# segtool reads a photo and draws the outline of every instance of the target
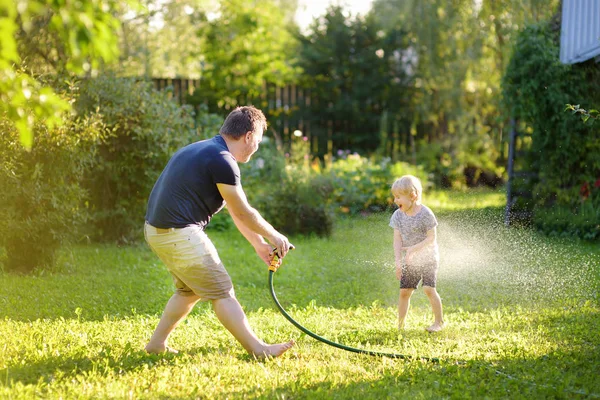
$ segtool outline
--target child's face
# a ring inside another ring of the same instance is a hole
[[[411,193],[405,193],[397,191],[395,191],[394,193],[393,191],[394,199],[394,203],[398,206],[401,211],[405,212],[409,210],[412,206],[414,202],[414,195]]]

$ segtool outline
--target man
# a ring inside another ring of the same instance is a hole
[[[167,346],[168,336],[188,314],[198,301],[210,301],[219,320],[249,353],[257,357],[279,356],[294,345],[293,341],[270,345],[258,339],[250,327],[245,314],[235,296],[231,279],[220,260],[216,249],[204,231],[212,216],[226,204],[237,228],[254,247],[259,257],[268,265],[272,258],[272,247],[265,238],[273,245],[282,259],[290,248],[288,239],[272,227],[248,202],[240,181],[240,171],[237,163],[246,163],[257,150],[266,126],[266,118],[261,111],[251,106],[237,108],[229,114],[219,132],[214,138],[190,144],[175,153],[158,179],[150,195],[146,214],[145,237],[150,247],[166,265],[173,277],[177,289],[167,304],[156,330],[145,348],[148,353],[178,352]]]

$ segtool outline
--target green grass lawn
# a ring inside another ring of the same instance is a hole
[[[360,355],[332,348],[301,333],[276,311],[267,287],[268,271],[237,231],[210,233],[233,279],[237,295],[257,333],[270,343],[294,338],[298,344],[281,358],[264,361],[252,360],[219,323],[208,304],[200,304],[172,336],[171,344],[182,352],[178,355],[146,355],[143,350],[173,289],[168,273],[147,247],[87,246],[64,252],[55,271],[23,276],[0,274],[0,398],[179,398],[377,399],[388,398],[600,398],[600,246],[570,239],[550,239],[529,230],[503,227],[503,193],[480,191],[468,193],[438,192],[423,200],[438,214],[441,261],[437,287],[443,300],[447,329],[434,335],[423,330],[432,320],[431,310],[421,289],[414,294],[405,331],[396,330],[396,302],[399,291],[393,268],[392,231],[388,226],[389,214],[339,220],[330,239],[292,237],[295,249],[275,276],[275,289],[281,303],[295,319],[315,333],[345,345],[415,356],[439,357],[441,362],[406,361]]]

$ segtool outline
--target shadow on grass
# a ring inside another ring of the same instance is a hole
[[[35,384],[40,381],[48,383],[58,379],[67,381],[77,376],[92,373],[103,375],[110,373],[119,373],[144,367],[152,368],[157,365],[165,365],[173,362],[179,355],[175,354],[151,355],[143,351],[130,348],[124,350],[122,354],[113,355],[110,349],[105,349],[95,357],[51,357],[24,365],[14,365],[0,370],[0,374],[3,378],[1,385],[6,381],[11,386],[17,383],[26,385]]]
[[[342,384],[326,380],[322,383],[306,385],[300,380],[267,393],[254,390],[243,393],[241,397],[248,398],[341,399],[423,398],[524,398],[600,398],[600,379],[594,368],[598,367],[598,360],[582,354],[559,353],[544,357],[514,360],[451,362],[441,362],[439,365],[416,361],[397,361],[376,378],[370,379],[356,379]],[[575,359],[579,360],[576,369],[565,369],[565,360]]]
[[[225,352],[226,348],[215,348],[197,347],[188,351],[177,353],[149,354],[145,351],[129,345],[122,349],[105,348],[94,357],[64,357],[60,356],[50,357],[34,362],[30,362],[25,365],[14,365],[0,370],[1,381],[0,386],[12,386],[18,383],[25,385],[35,384],[41,381],[46,383],[50,383],[58,379],[62,381],[69,381],[78,376],[86,376],[90,374],[106,375],[111,373],[122,374],[141,369],[150,369],[155,367],[173,365],[180,362],[182,358],[201,354],[205,355],[215,353]]]

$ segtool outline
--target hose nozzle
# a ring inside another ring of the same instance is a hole
[[[281,265],[281,260],[277,252],[278,251],[275,247],[272,251],[273,257],[270,263],[269,267],[269,271],[276,272]],[[288,249],[295,249],[295,246],[294,246],[290,244],[290,248]]]
[[[269,267],[269,271],[276,272],[280,265],[281,265],[279,257],[275,251],[273,254],[273,257],[270,263]]]

